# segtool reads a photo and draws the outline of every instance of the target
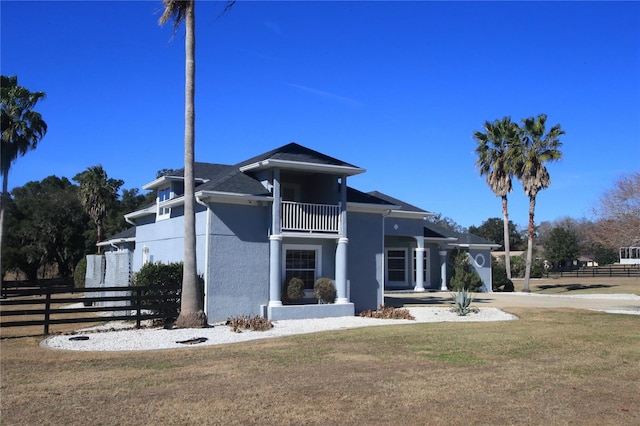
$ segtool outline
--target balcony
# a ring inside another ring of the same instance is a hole
[[[281,225],[282,231],[305,232],[339,233],[340,227],[340,205],[335,205],[304,203],[300,203],[288,201],[282,201],[282,220]]]

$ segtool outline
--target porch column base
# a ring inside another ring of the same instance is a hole
[[[269,301],[268,306],[282,306],[281,295],[281,257],[282,235],[269,235],[270,253],[270,261],[269,268],[270,272],[269,283]]]

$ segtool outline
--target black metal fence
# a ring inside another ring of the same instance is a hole
[[[151,286],[86,288],[82,289],[71,289],[49,285],[45,287],[13,289],[9,292],[12,297],[0,300],[0,327],[43,326],[43,334],[49,335],[50,325],[125,320],[132,320],[136,322],[136,327],[140,329],[141,321],[151,319],[167,319],[168,315],[175,318],[179,310],[179,287],[157,287]],[[117,302],[106,306],[101,306],[99,302]],[[100,294],[93,296],[98,293],[108,293],[112,295],[107,296]],[[78,293],[84,293],[84,297],[78,297]],[[68,306],[80,303],[84,306]],[[101,313],[108,313],[108,316],[100,316]]]
[[[574,277],[578,278],[583,277],[640,277],[640,265],[608,265],[610,266],[589,267],[566,269],[552,269],[546,272],[547,277]]]

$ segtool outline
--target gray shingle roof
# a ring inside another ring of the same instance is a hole
[[[455,244],[484,245],[494,245],[494,243],[478,236],[467,232],[463,233],[459,233],[441,226],[427,221],[424,227],[424,237],[440,239],[456,239]],[[421,212],[426,212],[426,211],[403,201],[377,191],[372,191],[367,194],[382,199],[390,203],[401,206],[401,210]]]
[[[356,203],[367,204],[390,205],[395,205],[388,201],[376,196],[371,193],[365,193],[350,187],[347,187],[347,202]]]
[[[288,144],[275,149],[256,156],[240,163],[236,166],[240,167],[269,159],[280,160],[285,161],[300,162],[348,167],[358,167],[351,164],[300,145],[294,142]]]
[[[114,240],[115,241],[123,239],[134,238],[136,235],[136,227],[131,227],[114,235],[105,240],[106,241],[110,241]]]
[[[400,210],[408,211],[421,212],[428,213],[428,212],[415,206],[408,203],[385,194],[378,191],[369,191],[368,194],[383,200],[391,204],[397,205],[401,207]]]

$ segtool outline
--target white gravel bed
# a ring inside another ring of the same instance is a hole
[[[371,318],[353,317],[273,321],[274,327],[266,331],[245,331],[241,333],[234,333],[229,326],[221,324],[202,329],[172,329],[154,328],[132,329],[133,323],[113,322],[96,327],[78,330],[75,335],[58,335],[49,337],[41,342],[41,346],[53,349],[85,351],[132,351],[198,347],[231,343],[332,330],[349,329],[370,326],[379,326],[393,324],[408,324],[438,322],[468,322],[517,320],[516,316],[504,312],[497,308],[480,308],[478,313],[473,313],[466,316],[459,316],[446,307],[410,307],[409,310],[416,320],[375,319]],[[198,338],[206,338],[204,342],[193,344],[177,343]],[[78,336],[87,340],[75,340]]]

